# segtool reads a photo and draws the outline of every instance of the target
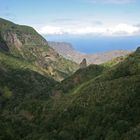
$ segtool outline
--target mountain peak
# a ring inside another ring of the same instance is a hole
[[[87,61],[85,57],[80,64],[80,68],[83,69],[81,68],[86,68],[87,66]]]

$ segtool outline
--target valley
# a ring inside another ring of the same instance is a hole
[[[16,24],[10,21],[4,19],[0,19],[0,140],[80,140],[139,140],[140,136],[140,88],[140,46],[134,52],[116,51],[99,55],[90,57],[75,51],[71,48],[69,44],[54,43],[50,43],[47,41],[31,27]],[[79,64],[85,57],[88,61],[88,65],[80,68]],[[59,49],[56,49],[57,45]],[[66,51],[64,48],[66,45]]]

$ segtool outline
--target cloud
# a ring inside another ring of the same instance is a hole
[[[52,25],[48,26],[45,26],[39,29],[36,30],[38,30],[40,34],[64,34],[65,32],[63,28],[55,26],[50,26]]]
[[[100,3],[113,4],[123,4],[132,3],[136,1],[137,0],[86,0],[89,2],[96,3]]]
[[[86,35],[88,34],[93,35],[110,36],[131,36],[135,35],[140,34],[140,27],[132,25],[121,23],[121,24],[114,25],[110,26],[81,26],[77,25],[73,26],[52,26],[50,25],[38,28],[36,28],[39,33],[45,35],[60,35],[64,34],[77,35]]]
[[[135,25],[136,27],[140,27],[140,23]]]

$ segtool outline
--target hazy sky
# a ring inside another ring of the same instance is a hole
[[[140,0],[0,0],[0,17],[8,19],[20,24],[24,24],[32,26],[36,28],[41,34],[48,35],[61,34],[80,35],[91,34],[95,35],[116,36],[132,36],[140,34]]]

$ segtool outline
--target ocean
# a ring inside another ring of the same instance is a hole
[[[90,54],[104,52],[115,50],[135,50],[139,45],[140,47],[140,36],[136,36],[118,37],[109,37],[87,36],[79,36],[61,35],[52,35],[50,36],[45,36],[45,38],[49,41],[63,42],[67,42],[71,43],[73,47],[77,50],[81,52]]]

